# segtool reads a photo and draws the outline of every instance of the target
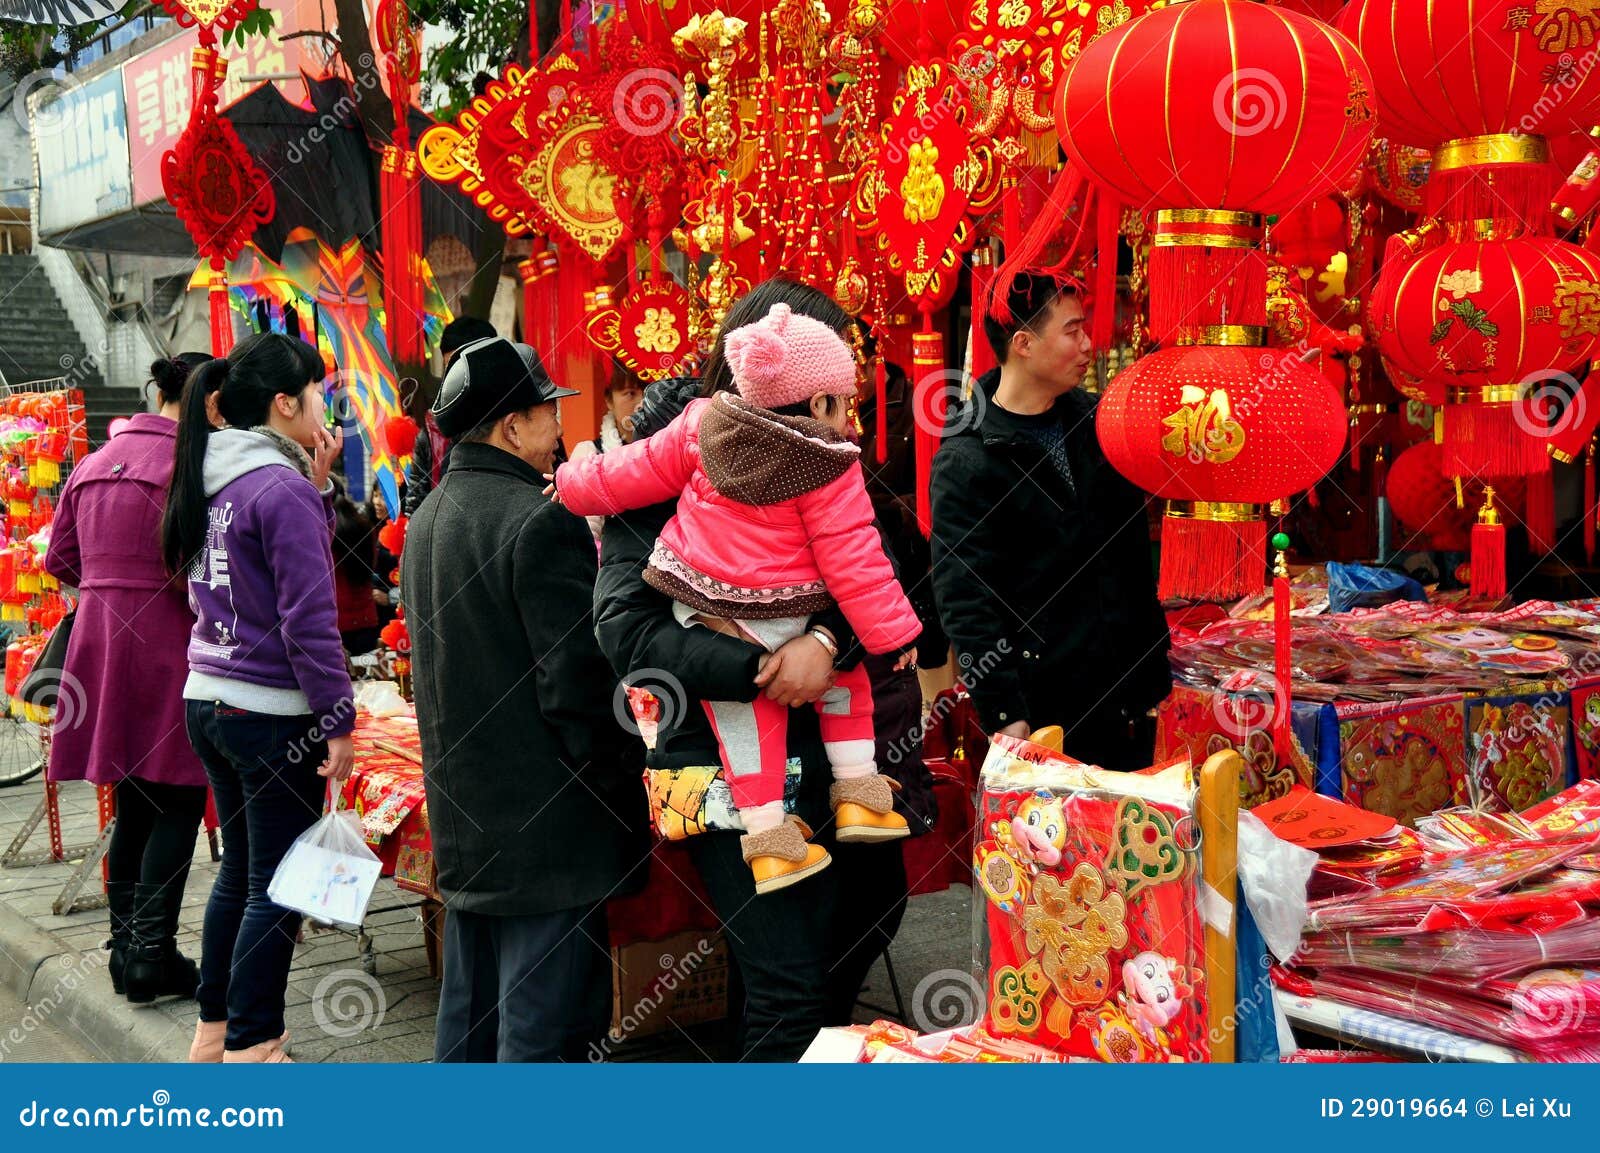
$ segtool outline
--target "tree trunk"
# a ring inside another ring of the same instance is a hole
[[[488,320],[490,316],[504,258],[505,236],[500,227],[484,214],[472,253],[475,271],[462,297],[461,314]]]
[[[350,72],[356,98],[359,118],[373,150],[374,172],[376,176],[382,148],[391,142],[394,128],[393,110],[381,82],[380,62],[367,24],[364,0],[334,0],[341,55]]]

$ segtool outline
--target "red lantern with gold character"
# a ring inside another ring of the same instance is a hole
[[[1313,485],[1337,462],[1346,436],[1346,416],[1338,389],[1291,351],[1261,347],[1197,346],[1163,349],[1147,355],[1118,373],[1097,407],[1097,432],[1108,461],[1131,482],[1169,501],[1162,542],[1161,596],[1227,600],[1261,589],[1264,583],[1267,504]]]

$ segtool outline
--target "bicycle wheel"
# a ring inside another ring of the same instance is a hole
[[[45,767],[45,759],[38,725],[7,715],[0,719],[0,788],[17,786],[39,775]]]

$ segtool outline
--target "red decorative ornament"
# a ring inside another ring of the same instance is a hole
[[[1312,486],[1337,462],[1346,437],[1347,420],[1338,389],[1291,351],[1260,347],[1196,346],[1157,350],[1117,374],[1097,408],[1097,431],[1108,461],[1131,482],[1170,501],[1162,541],[1161,596],[1228,600],[1264,588],[1265,505]]]
[[[1324,269],[1335,254],[1343,249],[1347,239],[1347,229],[1344,211],[1334,197],[1320,197],[1281,217],[1270,226],[1271,247],[1281,263],[1293,269],[1319,271]]]
[[[409,517],[401,516],[392,520],[380,528],[378,534],[378,543],[397,558],[402,554],[409,521]]]
[[[1308,17],[1248,0],[1187,0],[1125,23],[1097,39],[1078,56],[1056,94],[1056,120],[1062,143],[1072,161],[1138,208],[1210,208],[1282,213],[1345,185],[1368,149],[1373,129],[1370,74],[1353,45],[1335,30]]]
[[[411,146],[409,119],[412,87],[420,77],[420,40],[412,25],[406,0],[381,0],[374,18],[377,43],[383,58],[394,122],[393,142],[382,151],[380,196],[383,213],[383,270],[385,315],[390,354],[397,364],[417,366],[426,356],[424,333],[426,317],[421,262],[423,258],[419,161]]]
[[[259,225],[271,219],[275,209],[274,195],[265,176],[255,164],[229,120],[214,113],[188,125],[173,149],[163,156],[162,178],[165,195],[204,255],[232,260]]]
[[[418,425],[414,419],[405,415],[389,418],[384,427],[383,432],[385,443],[390,455],[398,459],[411,456],[419,433]]]
[[[1381,130],[1391,141],[1428,148],[1463,138],[1505,134],[1556,136],[1586,130],[1600,120],[1600,74],[1582,59],[1600,37],[1600,12],[1586,0],[1431,0],[1352,0],[1339,20],[1339,28],[1355,43],[1370,70]]]
[[[672,280],[658,279],[636,284],[628,298],[616,307],[603,307],[590,314],[586,322],[588,336],[598,349],[615,359],[632,374],[647,383],[681,375],[691,366],[696,351],[687,331],[691,304],[687,291]]]
[[[403,620],[397,619],[391,621],[382,628],[379,639],[384,646],[397,653],[408,654],[411,650],[411,642],[408,628]]]
[[[200,27],[203,45],[215,43],[212,34],[215,29],[228,30],[235,26],[258,7],[259,0],[160,0],[161,6],[183,27]]]
[[[1398,371],[1444,387],[1447,404],[1444,411],[1445,470],[1450,476],[1528,476],[1545,470],[1546,461],[1542,382],[1571,370],[1592,356],[1600,339],[1600,260],[1585,250],[1554,239],[1525,237],[1510,240],[1445,243],[1408,260],[1390,258],[1368,307],[1378,349]]]

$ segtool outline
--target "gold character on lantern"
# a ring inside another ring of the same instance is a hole
[[[1506,16],[1506,22],[1503,30],[1521,31],[1528,28],[1533,14],[1526,6],[1517,6],[1508,10]]]
[[[1568,340],[1580,335],[1600,335],[1600,284],[1582,279],[1558,282],[1553,302],[1554,306],[1559,310],[1558,317],[1561,339]]]
[[[634,333],[639,348],[645,352],[670,353],[678,348],[681,338],[675,326],[676,316],[669,308],[652,308],[645,309],[644,319],[635,326]]]
[[[910,223],[917,224],[932,221],[938,217],[944,201],[945,187],[944,179],[937,169],[939,154],[937,147],[928,138],[914,142],[908,151],[909,163],[899,191],[905,202],[904,216]]]
[[[1539,48],[1545,52],[1558,53],[1594,44],[1600,25],[1600,16],[1595,12],[1600,6],[1600,0],[1537,0],[1536,9],[1538,20],[1533,29]]]
[[[582,220],[611,215],[615,212],[613,194],[615,177],[591,162],[585,161],[563,169],[559,176],[564,195],[563,199],[570,210]]]
[[[1237,457],[1245,448],[1246,434],[1242,425],[1233,419],[1230,399],[1225,389],[1213,389],[1208,396],[1203,388],[1186,384],[1180,391],[1180,408],[1163,419],[1169,431],[1162,439],[1162,448],[1173,455],[1214,464],[1225,464]]]
[[[1009,29],[1022,28],[1029,24],[1032,19],[1032,12],[1026,0],[1003,0],[999,10],[997,22],[1000,27]]]

